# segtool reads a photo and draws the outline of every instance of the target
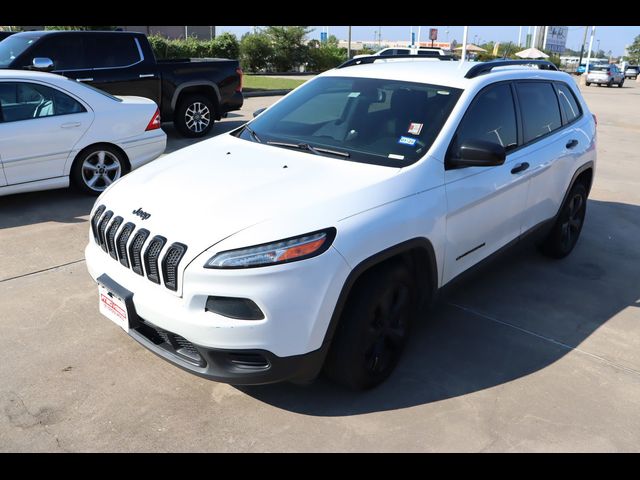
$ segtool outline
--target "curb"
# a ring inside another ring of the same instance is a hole
[[[255,91],[243,92],[243,97],[246,98],[256,97],[275,96],[285,95],[292,91],[292,89],[287,89],[285,90],[259,90]]]

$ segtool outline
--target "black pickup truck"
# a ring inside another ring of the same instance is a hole
[[[242,88],[242,71],[237,60],[221,59],[193,59],[156,61],[148,40],[144,34],[132,32],[54,31],[31,31],[14,34],[0,42],[0,68],[15,69],[34,69],[53,72],[86,83],[115,95],[132,95],[150,98],[160,106],[162,121],[173,121],[177,129],[184,135],[190,137],[201,137],[209,132],[215,120],[221,119],[227,112],[240,109],[243,103]]]

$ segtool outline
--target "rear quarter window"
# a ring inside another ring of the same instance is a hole
[[[562,126],[561,116],[557,96],[551,83],[543,82],[517,82],[516,87],[522,112],[523,124],[524,143],[528,143],[546,135],[556,130]]]
[[[557,83],[556,86],[558,94],[558,98],[562,112],[563,112],[566,123],[570,123],[582,115],[582,111],[578,101],[570,88],[565,84],[561,83]]]

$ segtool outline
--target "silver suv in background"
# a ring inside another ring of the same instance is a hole
[[[586,79],[586,86],[590,86],[593,83],[599,86],[604,85],[611,88],[615,83],[619,87],[623,86],[625,78],[625,74],[619,70],[615,64],[604,64],[602,65],[590,65],[589,68]]]
[[[640,70],[640,66],[636,65],[628,65],[625,70],[624,73],[624,77],[627,78],[636,79]]]

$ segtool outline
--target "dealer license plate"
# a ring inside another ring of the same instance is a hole
[[[126,307],[124,299],[122,299],[102,285],[98,285],[99,289],[99,312],[111,320],[127,332],[129,331],[129,321]]]

